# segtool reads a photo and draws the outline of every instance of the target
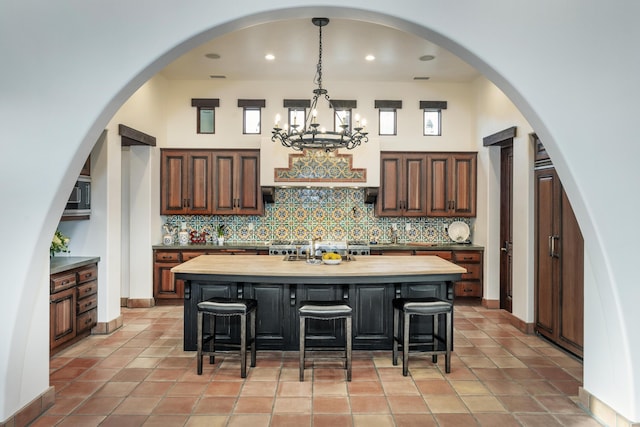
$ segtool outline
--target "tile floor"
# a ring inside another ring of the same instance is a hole
[[[500,310],[489,310],[474,306],[455,306],[455,348],[451,374],[444,374],[444,366],[431,364],[430,358],[411,358],[409,377],[402,377],[401,366],[391,366],[391,352],[354,352],[352,383],[346,382],[344,372],[336,362],[317,362],[305,372],[305,383],[298,382],[297,352],[258,352],[257,366],[250,369],[245,381],[239,377],[238,358],[228,358],[214,365],[205,364],[203,376],[196,375],[195,352],[182,352],[182,308],[161,306],[148,309],[123,309],[124,327],[110,335],[94,335],[54,356],[50,362],[50,381],[56,392],[56,404],[31,425],[38,426],[128,426],[289,427],[486,426],[594,426],[601,425],[575,404],[582,377],[582,364],[537,337],[525,335],[510,325]]]

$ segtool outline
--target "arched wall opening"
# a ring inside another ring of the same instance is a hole
[[[5,391],[19,387],[20,393],[5,393],[0,408],[0,418],[5,418],[33,397],[43,384],[42,378],[29,386],[27,363],[33,363],[38,367],[35,371],[38,377],[46,376],[46,358],[32,354],[44,348],[37,340],[42,334],[34,334],[33,329],[46,321],[37,311],[46,310],[43,293],[47,273],[45,251],[64,205],[63,201],[92,145],[113,115],[135,90],[172,60],[204,41],[233,30],[271,20],[304,17],[320,14],[368,21],[393,26],[437,43],[473,65],[492,81],[510,98],[545,141],[577,208],[578,218],[589,240],[590,255],[593,260],[595,283],[601,288],[597,292],[610,294],[602,297],[603,311],[615,310],[619,315],[601,317],[607,322],[606,329],[624,331],[619,335],[611,338],[613,346],[620,350],[620,366],[631,371],[626,314],[619,302],[620,298],[608,254],[602,238],[603,232],[592,221],[590,213],[593,208],[582,198],[583,190],[574,178],[575,169],[570,166],[562,148],[553,136],[563,133],[548,127],[526,95],[511,83],[509,67],[488,66],[491,60],[483,60],[483,48],[475,49],[465,32],[465,22],[454,23],[448,28],[447,19],[461,11],[449,6],[435,7],[423,22],[415,17],[422,16],[422,3],[411,4],[400,12],[389,6],[370,6],[363,2],[353,2],[359,9],[340,7],[306,7],[300,0],[282,2],[292,7],[279,10],[266,9],[257,1],[243,12],[203,5],[204,10],[180,11],[167,4],[159,11],[150,13],[165,23],[179,16],[190,20],[163,33],[161,24],[151,25],[150,34],[160,36],[156,39],[144,36],[134,43],[135,47],[149,47],[148,53],[135,60],[128,60],[119,68],[111,64],[85,81],[78,79],[53,93],[57,96],[66,88],[74,92],[69,99],[61,101],[64,105],[77,105],[70,111],[61,114],[68,124],[75,113],[77,122],[65,126],[70,142],[53,160],[61,160],[58,167],[64,172],[55,171],[47,187],[52,192],[40,201],[41,214],[36,219],[36,226],[25,233],[25,243],[18,245],[26,259],[16,263],[16,272],[9,275],[9,279],[25,286],[7,291],[11,304],[3,303],[11,331],[6,337],[12,351],[2,353],[0,360]],[[635,398],[633,383],[636,379],[629,375],[623,388],[631,397],[621,405],[633,419],[637,414],[628,407]],[[74,89],[86,83],[97,84],[101,81],[103,85],[94,98],[79,96]],[[70,30],[82,28],[76,21],[61,15],[61,11],[51,10],[51,21],[60,16],[60,22],[70,21]],[[95,18],[95,33],[107,36],[112,29]],[[124,33],[128,36],[135,34],[131,22],[124,22]],[[118,13],[109,10],[103,17],[118,22]],[[132,16],[147,14],[141,6],[133,6]],[[112,41],[103,42],[105,47],[123,42],[115,36]],[[62,140],[63,130],[53,130],[55,140]],[[36,157],[35,166],[46,166],[46,159]],[[52,29],[49,24],[40,22],[43,34]],[[41,136],[36,130],[26,133],[29,139]],[[12,147],[7,154],[21,154],[19,147]],[[73,48],[63,52],[68,60],[72,59]],[[216,17],[208,20],[200,15],[205,11]],[[27,188],[37,188],[37,182],[28,181]],[[26,226],[26,221],[16,220],[18,226]],[[478,26],[482,25],[483,17],[478,15]],[[469,4],[468,13],[474,12],[474,6]],[[10,197],[14,193],[10,190],[4,193]],[[614,377],[625,378],[624,372]],[[490,51],[487,58],[495,59]],[[520,70],[513,70],[516,76]],[[86,111],[78,111],[86,106]]]

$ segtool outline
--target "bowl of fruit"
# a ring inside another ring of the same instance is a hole
[[[342,261],[342,256],[336,253],[324,253],[322,256],[322,260],[324,264],[333,265],[340,264]]]

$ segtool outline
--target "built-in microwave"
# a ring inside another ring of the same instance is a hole
[[[71,193],[62,216],[88,216],[91,212],[91,178],[87,176],[80,176],[71,192]]]

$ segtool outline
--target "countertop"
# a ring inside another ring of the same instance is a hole
[[[484,250],[483,246],[471,244],[447,243],[408,242],[396,244],[385,243],[381,243],[370,245],[371,251],[382,250],[394,251],[405,250],[427,250]],[[230,242],[223,245],[205,244],[191,244],[184,246],[176,244],[172,245],[166,245],[160,244],[152,246],[152,249],[157,250],[165,249],[172,250],[209,250],[232,249],[259,250],[268,250],[269,246],[269,242]]]
[[[55,274],[63,272],[88,265],[96,263],[100,261],[100,257],[79,257],[55,256],[50,258],[50,274]]]
[[[267,256],[257,257],[253,255],[237,255],[232,257],[225,255],[202,255],[170,269],[173,273],[239,276],[310,277],[337,277],[414,276],[460,274],[465,273],[466,269],[436,256],[412,257],[378,256],[373,257],[365,256],[355,257],[355,261],[344,261],[338,265],[310,264],[303,260],[299,261],[285,261],[283,256]]]

